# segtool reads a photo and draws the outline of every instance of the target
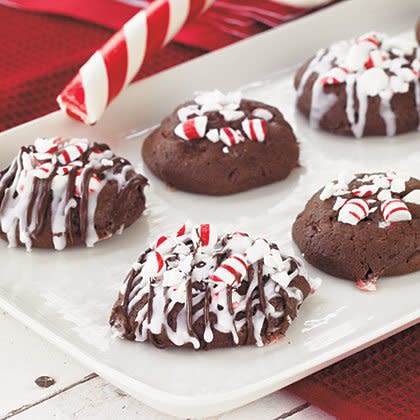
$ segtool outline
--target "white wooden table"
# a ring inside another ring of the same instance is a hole
[[[83,367],[14,319],[5,312],[0,311],[0,329],[1,333],[0,350],[0,420],[11,418],[14,420],[33,419],[95,419],[106,420],[135,419],[170,420],[170,417],[144,405],[108,383]],[[332,419],[327,414],[298,398],[279,391],[244,407],[224,414],[216,418],[225,420],[262,419],[319,419],[323,420]],[[34,380],[42,376],[47,376],[55,379],[55,384],[45,388],[38,386]]]

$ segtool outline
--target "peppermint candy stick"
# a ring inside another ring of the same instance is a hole
[[[113,99],[130,83],[141,68],[146,58],[167,44],[176,34],[188,20],[203,12],[212,4],[215,0],[157,0],[147,8],[139,12],[124,25],[122,29],[113,35],[81,68],[76,76],[64,89],[57,98],[60,108],[71,117],[87,124],[95,124]]]

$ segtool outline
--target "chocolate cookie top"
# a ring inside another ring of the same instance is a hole
[[[337,85],[345,86],[345,112],[353,134],[356,138],[363,136],[367,118],[368,104],[369,97],[376,97],[380,98],[379,113],[385,124],[386,135],[392,136],[397,133],[395,109],[390,105],[394,95],[407,93],[414,84],[415,92],[415,106],[420,110],[420,87],[419,83],[420,71],[419,48],[413,43],[392,38],[380,33],[372,32],[351,40],[338,42],[325,49],[321,49],[298,74],[295,81],[298,97],[300,98],[310,80],[313,84],[311,88],[312,93],[309,117],[312,126],[317,127],[325,114],[332,108],[342,95],[330,88]]]
[[[158,238],[138,259],[127,276],[111,315],[110,323],[119,336],[138,341],[150,341],[158,347],[179,346],[191,346],[196,349],[253,344],[261,346],[277,339],[287,328],[296,315],[297,310],[314,286],[310,284],[297,261],[281,253],[276,245],[263,239],[253,239],[245,233],[218,234],[213,225],[203,224],[191,228],[185,225],[175,234]]]
[[[34,240],[44,230],[46,222],[51,225],[46,228],[51,232],[54,249],[61,250],[73,242],[73,226],[77,220],[77,229],[83,242],[89,247],[95,245],[99,238],[95,228],[95,216],[99,194],[107,183],[114,182],[118,185],[118,190],[122,191],[135,184],[143,187],[147,182],[145,178],[135,173],[134,169],[128,161],[115,155],[107,145],[95,143],[91,146],[87,139],[56,137],[54,138],[38,138],[33,145],[23,146],[8,168],[0,172],[0,230],[6,236],[11,248],[21,244],[30,250]]]

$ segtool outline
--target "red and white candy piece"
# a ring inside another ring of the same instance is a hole
[[[216,243],[218,239],[218,235],[216,230],[213,225],[207,224],[200,224],[193,232],[193,238],[194,242],[199,242],[202,248],[213,248]]]
[[[52,138],[37,138],[34,143],[37,152],[44,153],[53,153],[57,152],[58,148],[59,145],[68,140],[66,137],[54,137]]]
[[[74,192],[76,197],[81,197],[82,193],[82,183],[84,175],[83,174],[83,169],[79,169],[75,180],[75,188]],[[89,193],[93,193],[99,191],[101,185],[101,181],[97,175],[92,175],[89,180],[88,191]]]
[[[143,276],[152,277],[154,277],[161,273],[164,267],[164,261],[162,256],[159,252],[155,251],[151,251],[148,255],[146,261],[143,266],[142,272]]]
[[[360,36],[356,41],[360,44],[366,43],[370,45],[371,47],[375,48],[379,48],[379,47],[381,43],[381,39],[379,39],[384,37],[379,34],[375,33],[367,33],[367,34]]]
[[[223,283],[228,285],[239,284],[246,274],[247,273],[248,265],[245,259],[242,255],[235,254],[223,261],[221,265],[217,268],[213,274],[209,276],[209,280],[216,283]]]
[[[242,121],[242,127],[246,135],[250,140],[260,142],[264,142],[267,132],[267,122],[262,119],[246,119]]]
[[[346,68],[342,67],[335,67],[326,72],[324,76],[321,80],[321,84],[325,86],[326,85],[333,85],[337,84],[342,83],[346,80],[347,75],[350,71]]]
[[[355,225],[368,216],[369,212],[369,206],[365,200],[357,198],[355,198],[347,201],[341,208],[338,215],[338,221],[344,223]]]
[[[60,94],[57,100],[61,108],[70,116],[89,124],[93,124],[98,121],[107,106],[133,79],[149,56],[156,52],[170,41],[186,22],[206,10],[214,0],[160,0],[153,3],[133,16],[124,26],[83,65],[78,73]]]
[[[369,53],[368,58],[365,62],[364,65],[365,69],[369,69],[370,68],[379,66],[380,64],[388,58],[384,53],[379,50],[374,50]]]
[[[177,237],[183,236],[188,233],[190,229],[187,226],[187,224],[185,224],[181,226],[178,230],[176,234]]]
[[[374,195],[378,190],[380,185],[376,184],[371,184],[373,185],[362,185],[358,188],[351,191],[353,195],[357,197],[364,198]]]
[[[219,135],[222,142],[228,146],[232,146],[240,143],[245,140],[244,139],[244,138],[240,131],[233,129],[229,127],[225,127],[220,129]]]
[[[269,121],[273,119],[274,117],[272,113],[266,109],[264,108],[257,108],[252,111],[252,116],[263,119],[267,121]]]
[[[88,145],[84,143],[80,143],[76,144],[71,144],[67,146],[60,152],[58,156],[58,160],[62,165],[66,165],[75,160],[76,160],[86,152],[88,148]]]
[[[162,235],[162,236],[158,238],[155,245],[155,249],[161,253],[166,254],[170,252],[174,249],[176,245],[176,241],[171,237],[170,236]]]
[[[385,221],[391,223],[395,222],[408,221],[412,220],[412,216],[405,203],[399,199],[395,198],[386,201],[382,203],[381,208],[382,214]]]
[[[59,167],[57,170],[57,175],[62,176],[68,175],[73,168],[75,166],[67,165],[65,166]]]
[[[42,162],[51,161],[53,156],[51,153],[44,153],[38,152],[40,153],[35,153],[32,155],[34,158],[36,162]]]
[[[182,122],[176,126],[175,130],[175,134],[182,139],[187,141],[199,139],[205,136],[208,118],[205,116],[201,116],[199,117],[195,117]]]
[[[40,179],[45,179],[49,177],[52,172],[53,168],[54,168],[52,164],[47,162],[40,165],[35,169],[34,168],[33,175],[36,177]]]
[[[199,115],[200,111],[198,105],[191,105],[184,107],[180,108],[177,112],[178,119],[182,122],[184,122],[188,120],[190,116],[195,115]]]
[[[356,281],[356,287],[362,291],[373,292],[377,290],[377,276],[373,276],[372,278],[366,279],[360,279]]]

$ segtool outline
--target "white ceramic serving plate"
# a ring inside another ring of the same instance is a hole
[[[175,350],[158,350],[147,344],[125,342],[111,337],[107,320],[118,289],[129,267],[143,248],[162,232],[174,230],[187,219],[195,223],[210,222],[246,230],[278,242],[288,252],[298,254],[291,241],[290,227],[296,215],[315,191],[342,171],[365,171],[392,168],[405,170],[420,178],[419,133],[412,133],[395,138],[349,139],[311,130],[306,121],[295,113],[292,74],[296,66],[321,46],[373,29],[394,34],[405,32],[409,37],[420,9],[418,0],[399,2],[392,0],[355,0],[342,3],[246,41],[165,72],[132,86],[115,103],[96,127],[86,127],[55,113],[0,134],[0,167],[6,166],[21,145],[32,142],[36,136],[63,135],[106,139],[116,151],[142,167],[140,148],[144,134],[137,133],[154,125],[177,104],[193,94],[194,90],[211,88],[232,89],[243,87],[245,95],[279,106],[294,128],[301,143],[302,168],[295,171],[286,181],[230,197],[206,197],[171,190],[149,173],[151,186],[147,191],[148,209],[145,215],[122,235],[99,244],[93,249],[77,248],[61,252],[17,249],[8,249],[5,243],[0,243],[0,306],[81,362],[133,396],[160,410],[174,415],[194,417],[214,415],[247,403],[323,368],[417,322],[420,316],[420,273],[381,280],[377,293],[362,293],[350,282],[334,278],[308,267],[310,274],[324,279],[320,291],[306,301],[298,318],[281,342],[261,349],[252,347],[202,352]]]

